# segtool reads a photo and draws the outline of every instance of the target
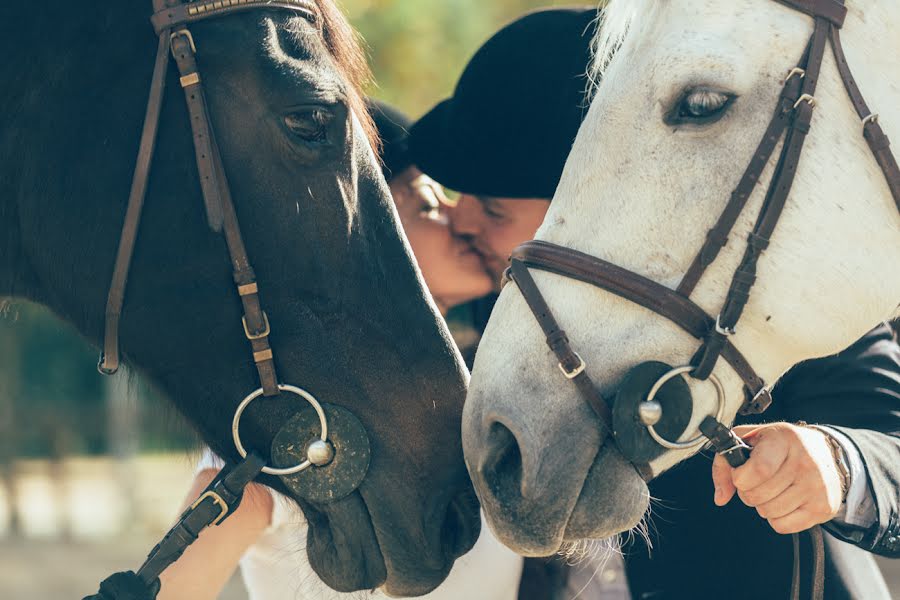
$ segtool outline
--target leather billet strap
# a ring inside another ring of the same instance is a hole
[[[196,58],[196,49],[191,35],[185,28],[172,33],[172,53],[181,76],[180,80],[188,106],[202,193],[206,203],[208,219],[211,225],[217,225],[216,220],[221,219],[234,273],[234,278],[244,310],[243,320],[245,333],[251,344],[254,359],[265,396],[278,395],[277,378],[274,366],[274,356],[268,340],[270,329],[267,316],[261,308],[258,285],[245,248],[208,112],[208,108]]]
[[[815,103],[815,95],[831,24],[823,18],[817,16],[803,71],[801,95],[793,107],[782,150],[755,226],[749,236],[744,255],[733,277],[715,328],[710,331],[692,362],[696,369],[690,375],[700,380],[708,378],[712,372],[729,336],[734,332],[755,284],[758,260],[768,246],[792,188],[805,141],[810,129]]]
[[[578,280],[603,289],[644,307],[668,319],[697,339],[703,339],[715,325],[715,320],[689,299],[666,287],[638,274],[603,260],[578,251],[539,240],[533,240],[524,243],[513,251],[511,262]],[[748,397],[761,399],[760,394],[764,396],[765,384],[736,347],[727,340],[721,354],[744,382],[748,390]],[[521,289],[524,278],[517,278],[515,269],[512,276]]]
[[[689,297],[705,271],[715,260],[726,243],[737,220],[755,189],[763,172],[790,122],[794,107],[801,95],[803,70],[799,68],[786,76],[774,116],[770,122],[749,164],[715,225],[707,234],[704,244],[679,284],[676,292]],[[809,45],[805,52],[799,64],[806,64],[809,53]]]
[[[900,210],[900,168],[896,159],[890,149],[890,142],[878,121],[878,116],[871,111],[864,99],[852,74],[841,43],[840,33],[837,28],[832,28],[830,34],[831,46],[835,57],[838,70],[845,88],[857,113],[863,124],[863,135],[884,175],[899,212]]]

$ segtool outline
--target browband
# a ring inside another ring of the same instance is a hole
[[[318,21],[318,8],[314,0],[209,0],[201,2],[194,2],[178,5],[158,11],[150,18],[157,35],[165,30],[199,21],[214,16],[222,16],[229,13],[239,12],[250,9],[269,8],[291,10],[302,13],[311,20]]]

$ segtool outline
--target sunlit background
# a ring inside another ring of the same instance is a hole
[[[98,581],[113,571],[136,568],[159,535],[170,525],[191,479],[198,441],[160,397],[132,377],[102,378],[96,371],[97,352],[64,324],[41,308],[14,300],[0,306],[0,562],[0,598],[27,598],[31,600],[73,600],[96,590]],[[463,66],[483,41],[508,21],[536,7],[573,3],[532,0],[345,0],[342,6],[365,41],[377,84],[368,93],[392,103],[416,118],[450,93]],[[234,580],[222,597],[231,600],[247,598],[238,580]],[[900,595],[900,573],[895,574],[892,583]]]

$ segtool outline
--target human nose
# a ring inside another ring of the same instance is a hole
[[[456,235],[465,236],[463,235],[473,236],[477,235],[481,232],[483,223],[481,206],[478,200],[474,196],[463,194],[460,197],[456,205],[448,210],[449,221],[452,232]]]

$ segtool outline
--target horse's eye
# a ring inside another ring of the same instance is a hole
[[[309,143],[323,143],[327,142],[328,125],[333,118],[332,114],[323,108],[310,108],[296,111],[288,114],[284,117],[284,122],[289,131],[302,140]]]
[[[666,123],[671,124],[689,123],[700,124],[707,124],[719,120],[727,111],[737,96],[729,93],[703,88],[694,88],[686,91],[666,116]]]

